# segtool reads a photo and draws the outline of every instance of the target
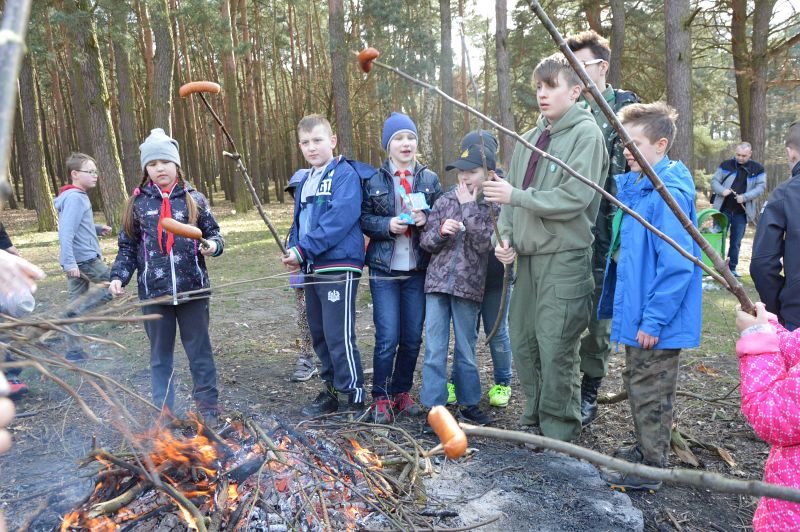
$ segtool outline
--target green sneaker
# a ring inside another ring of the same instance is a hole
[[[456,391],[455,386],[453,382],[447,382],[447,388],[448,392],[447,405],[452,405],[457,403]]]
[[[488,391],[489,402],[490,406],[503,408],[508,405],[512,391],[510,386],[496,384]]]

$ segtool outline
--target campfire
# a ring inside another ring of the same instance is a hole
[[[426,505],[420,476],[432,473],[430,460],[417,441],[402,429],[324,419],[292,426],[277,418],[271,418],[268,427],[237,415],[216,432],[197,419],[173,422],[144,435],[140,441],[149,451],[144,454],[115,454],[95,448],[83,463],[98,469],[93,492],[72,512],[63,517],[60,531],[169,530],[337,530],[432,527],[424,515],[433,515]]]

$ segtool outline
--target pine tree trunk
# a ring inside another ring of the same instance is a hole
[[[515,122],[511,107],[510,72],[507,40],[509,33],[507,25],[507,0],[496,0],[496,11],[495,15],[496,21],[496,50],[498,98],[499,115],[501,124],[511,130],[515,130]],[[507,170],[510,166],[511,158],[515,144],[514,139],[507,135],[501,135],[501,156],[502,166]]]
[[[83,55],[80,65],[80,76],[84,81],[84,103],[88,107],[89,129],[88,136],[91,140],[93,155],[96,159],[99,173],[98,186],[103,199],[103,209],[108,225],[118,228],[123,207],[127,197],[122,176],[122,170],[107,103],[109,101],[104,72],[100,57],[94,22],[91,14],[88,0],[78,0],[82,22],[73,28],[74,42]]]
[[[740,140],[750,142],[753,138],[750,116],[750,105],[752,74],[747,34],[747,0],[731,0],[730,4],[731,10],[731,48],[733,60],[737,96],[736,100],[739,114]]]
[[[677,110],[678,114],[676,138],[669,153],[671,158],[682,160],[690,170],[694,167],[693,152],[693,133],[691,59],[691,31],[688,25],[690,13],[690,5],[689,0],[671,0],[665,3],[666,74],[667,94],[667,102]]]
[[[620,88],[621,84],[622,58],[624,45],[625,31],[625,11],[624,0],[610,0],[611,12],[612,19],[610,44],[611,48],[608,82],[615,88]]]
[[[350,157],[354,157],[355,149],[352,133],[352,119],[349,106],[349,93],[347,69],[347,54],[344,29],[344,13],[343,0],[329,0],[329,40],[332,71],[331,70],[333,98],[336,121],[336,131],[340,153]]]
[[[27,55],[22,61],[19,80],[19,93],[21,105],[24,141],[18,144],[23,159],[22,163],[29,176],[26,185],[25,196],[30,198],[37,215],[39,232],[56,230],[57,224],[57,219],[45,165],[41,128],[37,108],[36,86],[34,82],[34,75],[30,55]]]
[[[449,95],[453,96],[453,59],[451,31],[452,18],[450,0],[439,0],[441,27],[441,59],[440,63],[441,81],[441,90]],[[448,102],[442,102],[441,112],[440,143],[442,152],[437,172],[446,189],[454,183],[454,179],[448,177],[445,172],[445,165],[452,161],[454,154],[454,144],[458,139],[454,139],[453,122],[453,105]]]
[[[752,66],[752,83],[750,87],[749,113],[752,132],[750,140],[752,147],[752,156],[754,160],[763,161],[765,155],[767,120],[767,112],[766,105],[769,60],[768,54],[769,23],[776,0],[756,0],[753,15],[752,48],[751,60]]]
[[[173,80],[175,60],[175,45],[173,41],[168,5],[166,0],[150,0],[152,8],[152,19],[153,35],[155,42],[154,65],[154,81],[151,105],[150,128],[161,127],[168,135],[172,136],[172,116]]]

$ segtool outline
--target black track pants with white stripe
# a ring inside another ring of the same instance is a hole
[[[356,313],[355,308],[357,290],[361,274],[352,272],[332,272],[307,275],[304,280],[306,308],[314,350],[321,362],[320,377],[326,382],[333,385],[334,389],[341,394],[349,395],[351,401],[359,403],[364,402],[363,369],[356,339],[355,324]],[[339,401],[347,399],[341,396]]]

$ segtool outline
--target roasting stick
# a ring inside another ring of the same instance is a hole
[[[744,481],[730,478],[716,473],[683,469],[666,469],[634,463],[619,459],[567,442],[525,432],[478,426],[456,422],[451,413],[443,406],[436,406],[429,412],[428,420],[445,448],[445,452],[448,457],[454,459],[463,455],[467,447],[467,436],[479,436],[514,442],[531,444],[537,447],[558,452],[624,473],[633,474],[653,480],[688,485],[699,488],[721,492],[773,498],[800,503],[800,489],[786,487],[755,480]]]
[[[287,250],[277,230],[267,215],[260,200],[234,141],[223,122],[211,106],[203,93],[218,94],[221,90],[220,85],[214,82],[206,81],[194,81],[182,85],[179,89],[179,96],[185,98],[196,93],[221,129],[228,142],[232,152],[223,151],[223,155],[236,162],[238,168],[252,197],[255,206],[284,256],[287,254]]]

